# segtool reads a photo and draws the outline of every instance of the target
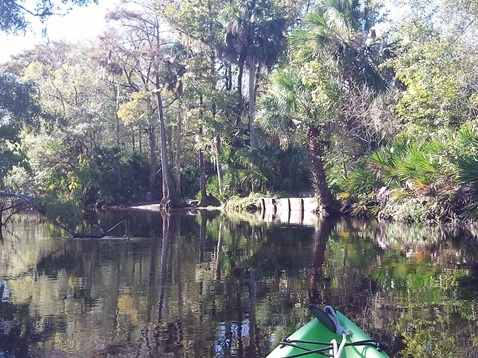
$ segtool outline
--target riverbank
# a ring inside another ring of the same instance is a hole
[[[298,225],[313,226],[317,223],[318,217],[317,213],[318,205],[317,199],[311,196],[305,197],[284,198],[253,196],[247,197],[233,197],[225,203],[219,206],[209,206],[205,207],[197,206],[198,202],[194,200],[188,200],[184,207],[173,209],[172,212],[190,212],[192,213],[202,211],[225,213],[229,215],[239,213],[246,214],[251,218],[257,219],[267,222],[277,222],[287,224]],[[162,210],[159,202],[142,202],[129,205],[115,206],[106,208],[107,210],[118,211],[138,211],[161,212]]]
[[[349,197],[341,200],[344,216],[355,218],[375,219],[382,221],[454,226],[454,225],[467,226],[471,223],[476,223],[476,219],[470,215],[470,200],[467,195],[459,190],[439,195],[426,195],[413,189],[397,189],[391,190],[383,188],[376,193],[369,193],[366,200],[359,200]],[[247,213],[263,221],[308,225],[317,221],[319,215],[318,210],[319,206],[317,198],[311,193],[307,193],[302,197],[276,197],[256,193],[245,197],[234,196],[218,206],[200,207],[198,200],[186,200],[184,207],[172,210],[178,212],[213,211],[224,212],[228,214]],[[137,210],[157,212],[161,211],[159,202],[144,202],[112,209],[125,210]]]

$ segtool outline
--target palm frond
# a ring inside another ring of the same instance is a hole
[[[478,189],[478,159],[474,157],[464,157],[459,159],[457,164],[458,166],[458,178],[459,182],[466,185],[470,185]]]
[[[466,125],[462,127],[461,127],[457,133],[457,135],[460,141],[463,146],[472,147],[478,147],[478,136],[475,130],[470,125]]]
[[[363,163],[362,163],[355,168],[346,179],[344,185],[345,189],[349,192],[356,194],[368,194],[372,192],[378,185],[379,181],[372,170],[367,166]]]

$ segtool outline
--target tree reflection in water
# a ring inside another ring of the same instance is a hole
[[[319,221],[317,229],[316,238],[313,251],[311,263],[309,268],[308,277],[309,282],[308,291],[308,295],[309,303],[321,306],[328,303],[324,293],[328,292],[326,279],[324,276],[323,266],[325,262],[325,253],[326,255],[327,242],[331,234],[333,228],[336,221],[333,219],[324,219]]]
[[[195,357],[264,357],[278,342],[310,319],[308,303],[331,304],[345,313],[372,336],[388,344],[392,356],[469,357],[478,355],[477,311],[478,251],[476,240],[458,231],[446,234],[438,228],[392,225],[353,221],[322,221],[315,227],[228,220],[219,216],[185,216],[154,213],[104,214],[98,224],[111,228],[123,218],[128,225],[128,238],[124,234],[124,228],[103,239],[69,239],[52,232],[49,226],[36,220],[26,220],[6,233],[0,252],[0,354],[5,357],[36,356],[68,356]]]

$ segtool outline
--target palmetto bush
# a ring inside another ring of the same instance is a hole
[[[466,156],[459,159],[457,164],[458,168],[458,179],[461,184],[468,185],[478,190],[478,158],[473,156]]]
[[[377,150],[370,155],[369,160],[369,165],[372,170],[383,183],[392,188],[397,188],[411,185],[417,187],[429,185],[435,182],[443,175],[447,165],[444,155],[445,151],[445,145],[439,140],[415,140],[406,138],[396,140],[390,144]]]
[[[383,185],[381,182],[367,164],[366,162],[359,162],[350,172],[347,177],[337,181],[337,183],[343,193],[342,195],[347,196],[352,195],[356,196],[367,195],[374,192],[376,188],[377,188]]]
[[[455,198],[461,202],[464,217],[478,219],[478,158],[474,156],[466,156],[459,159],[457,164],[458,168],[458,181],[465,187],[460,192],[459,198]]]
[[[376,177],[376,183],[385,185],[390,188],[408,188],[413,190],[412,195],[423,195],[435,197],[424,208],[430,211],[433,207],[442,209],[437,209],[440,217],[454,215],[477,218],[478,214],[478,132],[472,124],[465,124],[458,131],[446,130],[414,137],[400,138],[370,154],[368,163],[369,167]],[[349,177],[353,179],[357,172]]]
[[[457,174],[457,178],[460,183],[464,185],[468,185],[478,190],[478,135],[471,126],[465,126],[459,130],[456,136],[458,139],[458,145],[452,147],[452,155],[456,158]]]
[[[384,185],[390,189],[411,188],[425,192],[427,187],[431,187],[455,177],[456,167],[451,161],[449,144],[446,140],[426,138],[399,138],[371,153],[356,165],[350,169],[346,177],[336,183],[340,190],[354,196],[372,193]]]

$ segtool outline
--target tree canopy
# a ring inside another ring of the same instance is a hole
[[[62,15],[68,12],[72,6],[85,6],[91,3],[97,4],[99,0],[64,0],[60,1],[42,0],[38,0],[26,4],[22,1],[16,0],[9,0],[0,2],[0,31],[8,33],[16,34],[24,32],[27,30],[30,24],[31,18],[38,18],[42,23],[49,17],[55,15]]]
[[[108,25],[95,44],[70,44],[62,42],[39,45],[16,56],[2,66],[0,110],[1,116],[2,160],[11,159],[1,168],[2,184],[28,193],[68,201],[81,202],[82,209],[99,202],[114,203],[154,198],[167,207],[184,204],[181,198],[195,199],[202,204],[261,191],[265,195],[297,195],[301,192],[314,190],[326,212],[336,214],[400,216],[408,218],[431,217],[439,220],[472,215],[478,191],[474,174],[478,149],[476,118],[478,114],[476,52],[474,18],[478,15],[472,2],[397,0],[405,15],[391,23],[384,12],[384,1],[335,0],[311,1],[264,0],[156,1],[142,0],[124,4],[108,14]],[[414,202],[418,196],[428,203],[407,214],[385,208],[394,202]],[[45,1],[36,16],[45,16],[56,11],[55,5]],[[21,21],[8,27],[10,32],[26,27]],[[84,6],[88,1],[72,1],[64,4]],[[461,15],[466,13],[470,20],[463,21]]]

